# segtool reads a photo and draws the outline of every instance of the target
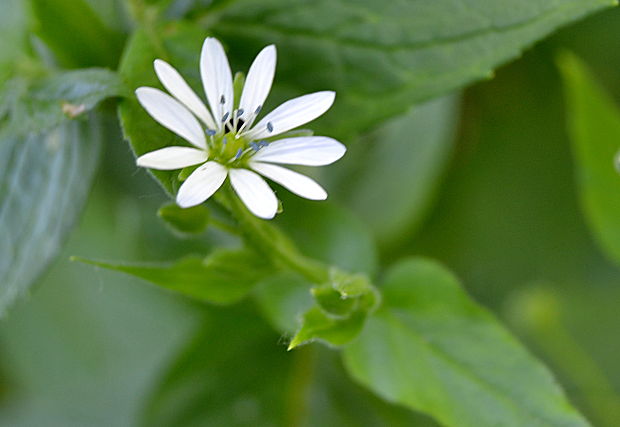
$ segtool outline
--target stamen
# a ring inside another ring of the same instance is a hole
[[[226,100],[225,102],[225,96],[223,95],[221,95],[220,100],[220,104],[223,104],[221,105],[225,104]]]
[[[261,148],[264,147],[268,146],[269,144],[269,142],[265,140],[262,140],[258,142],[258,144]]]
[[[236,112],[237,117],[241,116],[242,114],[243,116],[244,110],[245,109],[238,109]]]
[[[261,147],[260,145],[255,142],[250,142],[250,147],[256,152],[258,152]]]
[[[270,131],[270,134],[274,130],[272,122],[268,122],[266,126],[269,133]]]
[[[259,105],[256,109],[254,113],[256,115],[258,115],[260,112],[262,108],[262,105]]]
[[[224,137],[222,141],[223,148],[224,147],[225,147],[227,143],[227,137]]]
[[[239,148],[233,160],[236,160],[240,158],[238,157],[242,157],[241,156],[243,152],[244,151],[240,148]]]
[[[210,136],[214,136],[216,133],[216,131],[211,129],[207,129],[206,132],[207,135]]]
[[[225,123],[228,119],[229,115],[230,115],[229,112],[226,112],[222,117],[221,121],[223,122],[221,123]]]

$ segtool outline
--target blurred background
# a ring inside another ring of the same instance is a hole
[[[572,400],[597,426],[620,426],[620,278],[618,267],[605,258],[588,231],[577,198],[561,81],[554,59],[559,50],[570,49],[583,59],[610,94],[620,104],[620,10],[608,10],[564,29],[526,52],[521,58],[499,69],[494,77],[457,94],[427,104],[396,119],[352,146],[346,162],[334,166],[322,177],[335,204],[347,207],[360,218],[360,227],[380,236],[378,254],[381,267],[407,255],[416,254],[439,259],[458,275],[474,298],[497,314],[557,376]],[[84,212],[60,256],[26,297],[21,299],[0,322],[0,426],[273,425],[283,416],[285,425],[434,425],[429,419],[379,401],[344,377],[332,352],[312,346],[288,355],[280,337],[261,321],[250,303],[242,303],[231,311],[212,308],[166,292],[137,279],[68,261],[72,254],[98,259],[165,260],[193,252],[204,253],[227,239],[215,230],[193,239],[178,239],[154,214],[168,198],[146,171],[136,168],[131,150],[120,134],[112,105],[105,105],[106,131],[102,159]],[[390,193],[390,181],[405,180],[414,188],[422,178],[437,182],[414,217],[386,217],[375,211],[393,203],[416,204],[422,201]],[[91,6],[123,35],[129,27],[120,2],[93,2]],[[351,193],[347,185],[351,180],[370,185],[388,199],[383,206]],[[390,168],[363,172],[360,166],[371,155],[407,174],[393,176]],[[259,374],[247,367],[224,363],[228,356],[243,353],[263,369]],[[440,172],[420,172],[428,160],[440,158],[445,165]],[[238,331],[218,328],[227,316],[236,316]],[[286,388],[285,414],[276,409],[277,392]],[[304,207],[303,201],[287,200],[289,211]],[[441,120],[443,125],[428,129],[429,118]],[[407,222],[406,233],[396,225]]]

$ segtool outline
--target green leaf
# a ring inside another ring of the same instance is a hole
[[[284,210],[274,222],[280,226],[290,235],[304,254],[339,267],[344,270],[365,273],[371,275],[375,273],[378,265],[377,252],[372,236],[365,225],[354,215],[346,209],[329,202],[309,202],[287,193],[282,193]],[[299,220],[303,217],[303,225]]]
[[[196,257],[189,257],[170,264],[159,263],[141,264],[117,263],[91,260],[78,257],[72,259],[101,267],[126,273],[143,279],[163,288],[200,300],[217,304],[231,304],[243,299],[252,288],[263,278],[273,273],[273,268],[254,252],[246,249],[235,250],[221,249],[216,251],[204,259]]]
[[[67,121],[50,130],[23,136],[5,133],[0,136],[0,236],[0,251],[3,255],[0,259],[0,314],[41,275],[58,253],[68,234],[71,230],[86,200],[98,162],[103,131],[100,127],[100,118],[91,113],[88,121],[77,120]]]
[[[208,208],[202,205],[189,208],[182,208],[174,203],[163,205],[158,211],[158,216],[168,225],[174,230],[182,233],[195,234],[201,233],[208,227],[210,215]]]
[[[27,44],[26,28],[27,26],[27,16],[25,2],[21,0],[4,0],[0,17],[0,89],[4,82],[14,71],[15,65],[24,54]]]
[[[453,275],[434,262],[422,259],[410,259],[395,266],[387,274],[383,287],[384,305],[375,315],[370,317],[358,339],[346,347],[343,354],[346,368],[354,378],[388,401],[402,404],[433,416],[444,425],[461,427],[508,426],[588,426],[587,422],[570,405],[550,373],[520,345],[512,335],[502,327],[492,315],[469,298]]]
[[[611,97],[599,85],[584,64],[577,57],[565,52],[557,59],[563,76],[567,103],[567,123],[577,169],[576,178],[581,204],[587,221],[597,241],[611,259],[620,262],[620,175],[614,166],[614,161],[620,149],[620,110]]]
[[[310,291],[312,284],[297,274],[290,272],[283,272],[265,279],[256,286],[254,296],[259,308],[264,316],[271,324],[273,328],[290,336],[300,327],[303,313],[310,309],[314,302]]]
[[[410,239],[425,218],[436,195],[441,178],[453,151],[456,124],[458,120],[458,97],[453,95],[435,100],[415,107],[405,114],[386,122],[351,146],[340,167],[332,170],[336,174],[332,187],[336,187],[337,196],[345,200],[350,208],[369,225],[379,244],[385,248],[390,248]]]
[[[118,33],[106,27],[85,0],[31,0],[34,22],[34,32],[48,45],[62,65],[72,68],[98,66],[116,67],[122,50],[123,37]]]
[[[299,91],[334,89],[339,93],[333,110],[322,121],[331,134],[347,137],[406,110],[411,104],[451,92],[474,81],[491,76],[494,68],[518,56],[526,47],[543,38],[555,29],[596,10],[616,4],[615,0],[522,0],[516,6],[513,0],[473,0],[463,4],[449,0],[398,2],[387,3],[368,0],[354,2],[326,0],[315,1],[295,0],[284,3],[280,0],[241,0],[233,2],[221,11],[207,15],[206,22],[211,30],[229,44],[231,53],[241,60],[234,65],[247,67],[247,62],[261,46],[270,43],[277,44],[281,60],[278,67],[276,86],[280,85],[280,97],[300,95]],[[283,87],[291,89],[284,94]]]
[[[225,311],[209,310],[204,324],[163,375],[147,402],[140,425],[157,427],[162,426],[274,426],[285,425],[285,405],[287,398],[287,376],[290,371],[291,361],[283,347],[277,345],[278,336],[260,320],[255,313],[246,309],[229,308]]]
[[[159,44],[151,32],[144,29],[136,30],[126,46],[121,62],[119,71],[132,91],[142,86],[161,87],[153,68],[153,61],[158,58],[164,59],[171,63],[195,89],[196,93],[202,93],[195,84],[199,81],[199,62],[200,48],[206,35],[200,28],[184,23],[173,23],[159,30],[158,34],[164,40]],[[119,104],[119,114],[125,137],[129,142],[135,154],[140,155],[169,145],[188,145],[187,142],[159,124],[140,106],[135,96],[131,96]],[[165,171],[149,170],[168,192],[174,194],[179,185],[178,171]]]
[[[5,90],[9,94],[5,97],[7,118],[8,123],[3,132],[8,132],[23,135],[35,132],[41,132],[59,125],[69,119],[74,119],[94,108],[97,104],[107,98],[119,96],[126,94],[125,88],[117,73],[104,69],[93,68],[54,74],[37,80],[28,81],[21,79],[16,79],[10,82]],[[3,115],[2,107],[0,109],[0,120]]]
[[[120,93],[120,84],[115,74],[102,70],[88,70],[59,74],[40,80],[13,79],[6,85],[0,104],[0,233],[0,251],[3,255],[0,261],[0,314],[37,279],[56,255],[74,223],[86,200],[98,161],[100,145],[105,131],[100,125],[100,117],[88,112],[104,99]],[[73,120],[69,117],[85,116]]]

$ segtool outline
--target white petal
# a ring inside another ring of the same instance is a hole
[[[321,166],[330,164],[341,158],[346,151],[346,147],[342,144],[334,139],[322,136],[307,136],[281,139],[273,142],[258,151],[252,158],[255,161],[300,165],[315,166]]]
[[[204,131],[198,121],[185,107],[172,97],[157,89],[148,87],[141,87],[136,90],[136,94],[139,101],[151,116],[162,125],[174,132],[199,148],[206,148],[206,143]]]
[[[335,97],[335,92],[329,91],[323,91],[310,94],[295,98],[284,103],[268,114],[246,134],[249,139],[259,139],[269,137],[280,134],[309,122],[320,116],[330,108],[334,101]]]
[[[201,166],[192,173],[183,183],[179,189],[176,199],[178,205],[184,208],[198,205],[206,200],[218,190],[225,180],[227,175],[227,169],[223,166],[216,162],[210,161]]]
[[[245,169],[232,169],[229,171],[231,184],[237,194],[251,212],[258,217],[265,219],[270,219],[274,217],[277,211],[278,203],[277,199],[269,186],[260,176],[255,173]]]
[[[222,127],[221,120],[225,113],[231,114],[233,106],[233,86],[232,75],[226,55],[222,46],[218,40],[209,36],[203,44],[200,63],[201,76],[206,95],[218,129]],[[224,103],[220,103],[223,97]]]
[[[307,199],[314,200],[324,200],[328,197],[326,191],[317,183],[309,177],[279,166],[257,162],[252,162],[250,165],[255,171],[268,178],[280,184],[292,192]]]
[[[243,110],[244,114],[240,117],[251,117],[250,122],[246,124],[247,128],[251,126],[256,110],[263,105],[271,88],[274,76],[276,64],[276,49],[273,44],[264,48],[257,56],[250,68],[248,73],[240,100],[239,108]]]
[[[208,155],[206,151],[188,147],[175,146],[171,146],[147,153],[141,156],[137,159],[137,165],[143,167],[161,170],[174,170],[202,163],[207,161]]]
[[[211,115],[202,101],[194,92],[175,68],[163,60],[157,59],[154,63],[154,67],[159,79],[163,85],[169,92],[189,109],[211,129],[216,129],[215,123]]]

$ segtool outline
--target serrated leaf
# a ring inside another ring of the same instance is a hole
[[[463,3],[448,0],[397,2],[382,2],[363,0],[354,2],[326,0],[315,1],[295,0],[284,3],[280,0],[239,0],[206,19],[210,29],[230,45],[230,51],[247,62],[250,53],[269,43],[277,44],[280,58],[295,58],[279,62],[277,80],[281,84],[306,91],[333,89],[339,93],[333,110],[322,121],[333,135],[348,136],[405,111],[411,104],[451,92],[476,80],[489,77],[497,66],[519,55],[523,50],[555,29],[596,10],[615,4],[614,0],[524,0],[516,3],[512,0],[473,0]]]
[[[195,234],[201,233],[208,227],[210,215],[208,209],[203,205],[201,205],[189,208],[182,208],[173,203],[162,206],[158,211],[158,216],[168,225],[174,230],[182,233]]]
[[[273,273],[273,268],[254,252],[246,249],[233,250],[227,249],[220,249],[205,258],[189,257],[173,263],[149,263],[137,264],[106,262],[75,257],[72,259],[97,266],[126,273],[143,279],[158,286],[199,300],[217,304],[231,304],[243,299],[252,288],[263,278]]]
[[[620,150],[620,110],[611,97],[598,84],[585,65],[577,57],[565,52],[558,61],[563,76],[567,103],[567,123],[577,169],[576,178],[582,208],[591,230],[602,248],[612,260],[620,263],[620,174],[614,165]]]
[[[383,287],[384,306],[367,320],[367,324],[359,337],[343,351],[346,368],[355,379],[388,401],[399,403],[431,415],[444,425],[461,427],[510,426],[587,426],[588,424],[570,404],[547,369],[527,352],[516,340],[490,313],[471,300],[463,290],[455,277],[437,263],[422,259],[410,259],[395,266],[387,273]]]

